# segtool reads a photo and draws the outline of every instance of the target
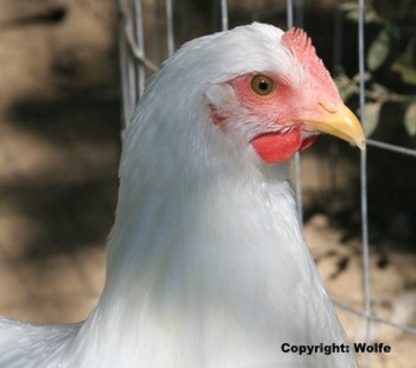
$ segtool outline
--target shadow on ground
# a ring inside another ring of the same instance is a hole
[[[28,244],[24,244],[26,257],[39,257],[64,252],[93,244],[104,243],[113,220],[117,191],[117,170],[120,145],[120,122],[119,103],[117,99],[87,94],[74,98],[48,101],[32,99],[20,100],[9,109],[5,119],[7,125],[20,134],[35,137],[35,141],[43,142],[53,151],[60,153],[46,157],[41,169],[37,168],[33,170],[24,162],[38,149],[36,145],[12,152],[14,169],[13,174],[0,180],[0,202],[5,201],[12,207],[12,211],[28,219],[36,229],[35,236],[29,237]]]

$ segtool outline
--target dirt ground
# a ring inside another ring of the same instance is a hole
[[[361,243],[358,238],[345,243],[340,242],[340,231],[330,227],[328,217],[317,215],[305,226],[305,234],[329,294],[333,300],[340,301],[358,310],[363,310],[364,300],[363,296]],[[388,266],[381,268],[378,263],[380,255],[372,248],[370,254],[370,272],[373,313],[377,316],[402,325],[416,326],[416,290],[415,286],[416,278],[416,256],[412,254],[405,254],[392,250],[389,255],[389,262]],[[372,341],[383,342],[392,346],[391,353],[381,355],[375,354],[371,357],[372,367],[386,367],[390,368],[407,367],[414,367],[413,355],[416,344],[416,337],[403,333],[396,329],[380,323],[373,323],[370,328]],[[338,314],[351,341],[365,341],[365,325],[364,320],[341,307],[337,307]],[[365,359],[359,357],[364,367]]]
[[[23,1],[5,1],[0,16],[0,299],[0,314],[37,323],[75,322],[85,318],[96,303],[104,282],[105,240],[112,223],[117,189],[117,168],[119,152],[119,102],[116,90],[118,73],[114,43],[114,7],[96,7],[91,0],[61,1],[44,0],[22,7]],[[325,214],[314,214],[305,225],[305,234],[331,298],[361,310],[363,305],[361,247],[357,237],[344,242],[342,231],[333,227]],[[383,244],[382,249],[388,249],[389,263],[381,264],[379,250],[371,249],[371,273],[372,307],[376,316],[401,324],[416,326],[416,255],[395,249],[394,244]],[[372,323],[372,340],[392,345],[391,353],[371,356],[372,368],[413,368],[416,337],[379,323]],[[303,177],[306,191],[321,190],[331,182],[321,156],[306,155],[303,160]],[[365,325],[362,318],[338,306],[337,311],[350,339],[357,342],[364,339]],[[354,169],[344,164],[339,175],[341,190],[346,181],[341,179]]]

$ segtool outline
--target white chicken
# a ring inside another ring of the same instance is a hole
[[[353,353],[326,354],[317,352],[309,355],[282,351],[282,344],[299,345],[346,344],[344,333],[321,282],[297,221],[294,199],[287,179],[287,160],[296,152],[311,144],[319,132],[327,132],[363,147],[364,135],[358,120],[344,105],[329,74],[316,54],[310,40],[302,30],[294,29],[284,32],[270,25],[255,23],[193,40],[178,50],[149,83],[129,127],[124,133],[123,151],[121,160],[119,197],[115,222],[108,241],[107,278],[101,298],[87,320],[78,324],[54,326],[37,326],[4,318],[0,319],[0,367],[13,368],[49,367],[72,368],[195,368],[296,367],[343,368],[356,366]]]

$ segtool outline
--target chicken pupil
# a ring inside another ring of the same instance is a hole
[[[263,80],[259,81],[258,87],[263,91],[264,91],[268,90],[269,86],[269,83],[267,82],[268,81]]]

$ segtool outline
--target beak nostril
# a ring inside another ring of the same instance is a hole
[[[318,102],[318,106],[322,107],[326,112],[332,113],[336,113],[337,110],[336,107],[330,106],[332,107],[329,107],[323,103],[322,102]]]

